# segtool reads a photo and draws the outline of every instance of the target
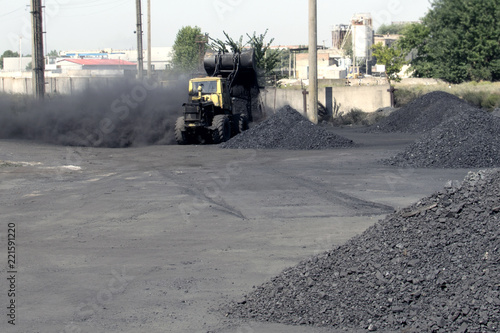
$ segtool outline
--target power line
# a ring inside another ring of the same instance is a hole
[[[86,13],[86,14],[81,13],[73,15],[66,15],[58,14],[57,17],[60,18],[65,18],[82,17],[91,16],[104,13],[105,12],[112,10],[116,8],[121,7],[126,5],[130,5],[130,3],[125,3],[122,1],[120,1],[120,4],[115,6],[104,9],[98,10],[100,11],[95,11],[90,13]]]
[[[107,2],[103,2],[99,1],[98,3],[92,4],[87,4],[67,5],[61,6],[61,10],[73,10],[77,9],[96,8],[101,8],[116,4],[125,5],[131,2],[132,1],[125,1],[121,0],[117,1],[118,0],[112,0],[114,1]]]
[[[24,7],[25,6],[21,7],[10,12],[4,14],[0,14],[0,18],[7,16],[11,14],[24,8]]]
[[[82,4],[71,4],[61,5],[60,9],[68,10],[85,8],[100,7],[108,5],[110,5],[118,3],[122,3],[122,4],[127,1],[120,0],[116,0],[108,1],[108,2],[97,0],[99,1],[86,2]]]

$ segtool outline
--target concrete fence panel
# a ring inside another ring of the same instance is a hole
[[[320,88],[318,96],[319,102],[322,104],[331,112],[337,107],[340,112],[345,113],[355,109],[359,109],[366,112],[373,112],[380,108],[389,107],[391,102],[390,99],[389,85],[380,85],[376,86],[358,86],[332,87]],[[304,114],[304,93],[300,90],[266,88],[262,93],[262,99],[267,112],[272,112],[286,105],[289,105],[298,111]]]

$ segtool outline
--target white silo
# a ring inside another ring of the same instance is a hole
[[[372,18],[371,14],[367,13],[360,14],[355,14],[351,21],[352,32],[353,50],[354,64],[366,63],[368,68],[368,62],[371,61],[372,56],[372,52],[371,48],[373,44],[373,27]]]

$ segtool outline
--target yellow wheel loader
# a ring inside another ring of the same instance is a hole
[[[183,104],[183,115],[177,119],[175,127],[175,138],[178,144],[219,143],[227,141],[232,137],[248,129],[248,124],[252,119],[252,90],[258,89],[254,50],[250,49],[240,53],[228,53],[205,56],[204,65],[207,76],[200,78],[194,78],[189,81],[189,101]],[[237,110],[235,100],[243,101],[246,106],[243,110]]]

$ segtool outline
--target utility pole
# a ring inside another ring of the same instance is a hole
[[[152,53],[151,38],[151,0],[147,0],[147,12],[148,20],[147,18],[148,32],[148,55],[147,64],[148,66],[147,75],[149,79],[152,77],[152,58],[151,51]]]
[[[308,116],[309,120],[315,124],[319,123],[318,122],[318,84],[317,61],[317,0],[309,0],[309,97],[309,101]]]
[[[32,28],[32,80],[33,94],[36,98],[43,99],[45,92],[45,81],[44,74],[45,68],[43,44],[42,14],[42,9],[41,0],[31,0]]]
[[[136,32],[137,36],[137,49],[138,69],[137,79],[142,80],[143,78],[143,55],[142,34],[143,34],[142,27],[142,19],[141,4],[141,0],[136,0],[136,4],[137,24]]]
[[[203,73],[204,67],[204,58],[206,49],[206,45],[209,41],[209,37],[208,33],[204,33],[206,34],[199,35],[197,36],[195,41],[199,46],[199,57],[198,70]]]
[[[19,69],[20,71],[24,70],[22,68],[22,36],[20,36],[19,39]]]

